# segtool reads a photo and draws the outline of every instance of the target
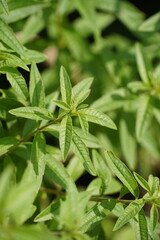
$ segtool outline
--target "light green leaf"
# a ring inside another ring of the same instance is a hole
[[[2,155],[8,151],[9,149],[18,143],[18,140],[16,138],[12,137],[2,137],[4,138],[0,138],[0,155]]]
[[[30,15],[41,10],[43,7],[47,6],[47,4],[43,2],[38,1],[36,2],[32,0],[24,1],[15,0],[13,1],[9,1],[8,4],[9,10],[9,14],[7,15],[2,15],[2,18],[8,23],[12,23],[14,22],[22,19],[25,18]],[[3,1],[5,0],[0,0]]]
[[[62,152],[64,160],[65,159],[66,159],[70,148],[72,137],[72,120],[70,116],[66,115],[61,122],[60,127],[59,139],[60,143],[60,148]]]
[[[147,128],[149,124],[151,118],[150,109],[151,111],[150,100],[150,96],[146,95],[142,95],[138,101],[138,107],[136,119],[136,134],[138,141],[140,141],[143,134]]]
[[[140,199],[136,200],[132,202],[127,206],[122,214],[118,219],[114,227],[113,231],[115,231],[119,229],[124,225],[130,221],[131,219],[135,217],[142,208],[144,206],[144,202],[143,199]]]
[[[141,78],[143,82],[147,84],[148,83],[150,82],[149,74],[151,71],[151,67],[146,56],[144,55],[143,50],[139,43],[137,43],[136,46],[136,58],[138,70]]]
[[[89,89],[93,81],[93,78],[88,78],[86,79],[85,79],[78,83],[73,87],[73,101],[76,106],[86,99],[88,96],[90,92],[90,89]]]
[[[75,191],[76,187],[75,184],[70,176],[67,171],[63,164],[58,160],[56,160],[53,156],[49,155],[47,155],[46,158],[46,165],[47,163],[46,169],[45,171],[47,175],[50,179],[58,184],[68,191]]]
[[[88,134],[89,126],[88,121],[86,119],[85,115],[81,115],[79,114],[78,116],[81,127],[83,131],[86,135]]]
[[[28,64],[32,64],[33,62],[38,63],[45,61],[47,58],[44,54],[34,50],[29,50],[25,48],[25,50],[26,58],[23,58],[24,62],[28,65]]]
[[[135,218],[134,223],[134,227],[136,236],[136,240],[147,240],[149,239],[148,232],[147,222],[146,219],[143,209],[142,208],[139,212],[137,217]]]
[[[43,84],[41,76],[35,63],[34,62],[31,66],[30,82],[29,86],[30,100],[32,106],[40,107],[44,107],[45,105],[45,93]]]
[[[143,188],[149,192],[150,192],[150,188],[147,181],[145,179],[135,172],[134,171],[134,175],[137,181]]]
[[[0,40],[3,42],[13,50],[18,53],[21,57],[25,58],[25,52],[24,48],[17,39],[14,34],[11,28],[0,18]]]
[[[8,67],[3,67],[5,68],[0,68],[0,73],[3,72],[1,73],[6,73],[7,75],[7,79],[10,83],[13,88],[16,92],[19,97],[25,100],[26,100],[30,97],[29,96],[27,85],[24,78],[23,77],[17,69],[12,68]]]
[[[45,165],[46,161],[45,160],[45,150],[46,144],[45,139],[43,135],[43,133],[39,132],[35,135],[33,142],[31,152],[31,161],[33,164],[33,168],[35,172],[36,175],[42,177],[44,173]]]
[[[74,130],[72,136],[73,151],[82,162],[82,163],[85,168],[90,174],[94,176],[95,174],[95,170],[92,162],[89,155],[89,152],[85,144],[84,143]]]
[[[22,107],[14,109],[13,109],[8,112],[16,116],[29,119],[36,120],[53,120],[55,118],[53,114],[46,109],[45,108],[35,107]]]
[[[8,11],[8,7],[7,0],[0,0],[0,5],[2,8],[4,13],[6,14],[10,13]]]
[[[0,51],[0,60],[2,60],[0,64],[0,67],[5,67],[7,66],[15,68],[16,67],[20,67],[26,70],[27,71],[29,71],[29,69],[24,62],[25,61],[23,61],[18,57],[12,53],[4,52],[5,51]]]
[[[66,170],[67,168],[67,171],[74,181],[75,181],[82,175],[85,170],[81,162],[80,160],[79,162],[79,158],[76,157],[78,156],[75,156],[71,158],[68,164]]]
[[[71,84],[70,79],[64,67],[62,65],[60,72],[60,88],[62,97],[62,101],[69,105],[70,107],[71,102],[72,92],[72,88]]]
[[[78,232],[75,232],[71,235],[77,240],[92,240],[92,238],[87,235],[88,234],[83,233],[76,231]]]
[[[80,115],[84,115],[87,121],[95,123],[109,128],[116,129],[117,129],[116,126],[112,120],[105,114],[99,111],[94,109],[87,108],[85,109],[78,110],[78,114]]]
[[[44,28],[45,24],[45,20],[43,16],[43,12],[41,11],[39,11],[35,14],[30,16],[25,23],[25,24],[22,31],[22,35],[20,37],[22,43],[25,44],[31,40],[33,40],[31,39],[37,35],[35,34],[37,34]]]
[[[134,135],[135,131],[134,121],[134,117],[133,113],[129,112],[123,112],[120,121],[120,138],[122,149],[126,162],[130,169],[135,169],[136,165],[137,156],[136,155],[137,151],[136,146],[136,140]]]
[[[70,109],[69,105],[64,102],[60,100],[53,100],[54,103],[59,107],[65,110],[69,110]]]
[[[150,174],[148,179],[148,183],[151,190],[151,194],[155,196],[157,196],[157,195],[159,192],[159,187],[160,181],[158,177],[152,177],[154,176]]]
[[[133,176],[131,172],[123,162],[114,155],[111,151],[107,151],[107,152],[106,156],[107,162],[110,168],[114,173],[122,182],[135,197],[137,198],[139,194],[139,191],[137,183]]]
[[[151,230],[154,231],[158,223],[158,219],[159,217],[157,207],[153,204],[150,211],[150,222]]]
[[[7,166],[3,172],[1,173],[0,178],[0,212],[3,212],[3,206],[6,199],[7,195],[9,192],[11,185],[11,181],[13,174],[13,166]]]
[[[147,19],[140,25],[139,30],[139,31],[152,32],[157,31],[155,32],[159,31],[160,27],[160,12],[157,13],[153,15]]]
[[[58,200],[54,200],[50,205],[37,215],[35,219],[34,218],[34,222],[42,222],[50,220],[54,218],[58,213],[60,205],[60,199],[56,199]]]
[[[96,150],[92,150],[92,157],[94,166],[96,170],[97,174],[102,180],[101,192],[104,193],[108,187],[110,183],[111,177],[111,175],[107,166],[104,160],[101,156]]]
[[[80,0],[75,0],[75,4],[77,8],[81,15],[85,18],[86,22],[88,22],[88,23],[90,27],[94,33],[98,34],[99,33],[98,29],[99,30],[96,19],[96,10],[95,10],[93,5],[90,0],[86,1],[84,0],[78,1]]]
[[[80,230],[83,232],[85,232],[89,231],[93,229],[109,214],[115,206],[116,202],[114,199],[109,199],[97,204],[86,213],[84,217],[83,225],[82,225]]]

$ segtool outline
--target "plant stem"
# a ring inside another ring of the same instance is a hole
[[[23,144],[36,134],[38,131],[42,131],[44,129],[49,126],[57,123],[61,121],[66,114],[62,116],[55,119],[50,122],[49,122],[46,124],[38,128],[26,136],[20,139],[18,143],[10,148],[9,150],[1,155],[0,154],[0,158],[2,158],[6,156],[8,154],[9,154],[14,150],[20,145]]]

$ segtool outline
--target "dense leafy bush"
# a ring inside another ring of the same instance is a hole
[[[158,208],[160,204],[160,193],[158,173],[160,154],[159,126],[160,120],[160,45],[159,40],[160,20],[160,12],[146,19],[143,13],[127,1],[113,0],[26,0],[0,0],[0,88],[0,160],[0,240],[54,240],[58,239],[69,240],[88,240],[92,239],[103,240],[129,240],[159,240],[160,226],[158,222]],[[127,29],[129,37],[121,34],[107,32],[108,28],[117,19]]]

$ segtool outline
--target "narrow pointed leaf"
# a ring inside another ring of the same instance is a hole
[[[133,113],[129,112],[123,112],[120,121],[120,128],[119,126],[120,134],[120,140],[122,148],[123,153],[127,164],[131,170],[135,169],[137,161],[136,162],[137,158],[136,154],[137,152],[136,146],[135,131],[135,124],[134,117]]]
[[[135,197],[137,198],[139,194],[139,191],[137,183],[131,172],[123,162],[114,155],[111,151],[107,151],[107,158],[106,156],[107,162],[110,168],[114,173],[122,182]]]
[[[13,53],[9,53],[4,51],[0,51],[0,60],[2,60],[0,64],[0,67],[5,67],[7,66],[15,68],[16,67],[20,67],[27,71],[29,71],[29,69],[26,64],[25,64],[23,60],[14,54]]]
[[[102,187],[104,188],[102,192],[105,192],[109,185],[111,179],[111,175],[107,166],[104,160],[99,153],[95,150],[93,150],[92,153],[93,163],[97,172],[97,174],[102,180],[102,182],[104,186]]]
[[[86,146],[79,136],[77,134],[74,130],[72,136],[72,143],[74,148],[73,149],[78,158],[82,161],[82,163],[87,171],[92,175],[95,175],[95,170],[92,162],[89,155],[89,152]]]
[[[7,0],[0,0],[0,5],[2,8],[5,14],[8,14],[8,9]]]
[[[150,192],[150,188],[148,183],[145,179],[135,172],[134,171],[134,175],[137,181],[143,188],[149,192]]]
[[[137,200],[136,200],[132,202],[126,207],[124,211],[118,219],[114,227],[113,231],[115,231],[119,229],[124,225],[130,221],[131,219],[135,217],[142,208],[144,205],[143,199],[139,199]]]
[[[66,103],[60,100],[53,100],[54,103],[59,107],[65,110],[69,110],[70,108]]]
[[[41,76],[37,67],[35,63],[34,62],[31,66],[30,82],[29,89],[30,97],[30,101],[32,106],[43,107],[45,106],[45,93],[43,84]]]
[[[75,184],[70,176],[67,171],[63,164],[50,155],[47,155],[46,158],[46,169],[45,171],[47,175],[50,179],[58,184],[68,191],[75,191],[76,187]]]
[[[149,83],[150,81],[148,72],[149,73],[151,70],[151,68],[148,62],[148,61],[144,55],[143,51],[140,45],[137,42],[136,47],[136,57],[137,65],[139,72],[141,78],[144,83]]]
[[[154,205],[152,205],[150,212],[150,222],[151,230],[154,231],[158,223],[158,217],[159,219],[157,207]]]
[[[62,101],[69,105],[70,105],[71,101],[72,92],[72,88],[71,84],[70,79],[64,67],[62,65],[60,72],[60,88],[62,97]]]
[[[93,78],[89,78],[85,79],[80,82],[73,87],[73,101],[75,105],[78,105],[79,104],[87,98],[90,92],[90,90],[89,89],[93,81]]]
[[[153,15],[147,19],[140,25],[139,30],[141,31],[150,32],[159,31],[160,29],[160,12],[157,12],[157,13]]]
[[[117,129],[116,126],[112,120],[105,114],[99,111],[94,109],[86,108],[87,109],[82,109],[78,111],[79,116],[80,115],[84,115],[87,121],[95,123],[109,128],[116,129]]]
[[[33,167],[36,175],[42,177],[44,173],[45,165],[46,161],[45,160],[45,145],[46,147],[45,139],[43,135],[43,133],[39,132],[35,135],[33,142],[31,152],[31,162],[33,163]]]
[[[60,127],[60,137],[59,135],[60,146],[63,156],[63,157],[65,160],[67,156],[70,148],[72,137],[72,120],[70,116],[66,115],[61,122]]]
[[[136,134],[138,141],[140,141],[143,134],[147,128],[151,118],[150,109],[150,96],[146,95],[142,95],[139,100],[137,113],[136,120]]]
[[[136,240],[147,240],[149,239],[148,230],[147,222],[143,209],[141,209],[138,214],[134,221],[134,227],[136,236]]]
[[[79,115],[81,114],[78,115],[81,127],[83,131],[86,135],[88,134],[89,126],[88,121],[86,119],[85,115]]]
[[[35,107],[22,107],[14,109],[13,109],[8,112],[16,116],[29,119],[36,120],[52,120],[54,119],[54,115],[46,109],[45,108]]]
[[[96,226],[112,211],[115,206],[116,202],[114,199],[109,199],[97,204],[86,213],[84,217],[83,225],[81,226],[81,230],[82,232],[86,232],[95,228],[95,226]]]
[[[24,48],[17,39],[12,30],[0,17],[0,40],[3,42],[13,50],[25,58],[25,52]]]
[[[5,68],[0,68],[0,72],[8,74],[7,75],[7,79],[10,83],[13,88],[16,92],[19,97],[25,100],[27,100],[29,96],[27,85],[24,78],[23,77],[17,69],[12,68],[8,67],[3,67]]]

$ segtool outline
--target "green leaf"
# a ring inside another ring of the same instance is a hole
[[[75,131],[76,130],[73,130],[72,139],[73,148],[74,152],[77,156],[82,162],[82,163],[87,171],[92,175],[94,176],[95,174],[95,170],[92,162],[89,155],[89,152],[86,146],[79,136],[77,134]]]
[[[80,115],[79,113],[78,117],[80,122],[81,127],[83,131],[86,135],[88,134],[89,126],[88,121],[86,119],[85,115]]]
[[[12,166],[7,166],[3,172],[1,173],[0,178],[0,212],[3,212],[3,208],[7,195],[9,192],[11,185],[11,181],[13,174],[13,166],[11,165]],[[1,220],[1,216],[0,218]]]
[[[18,53],[21,57],[25,58],[25,52],[24,48],[17,39],[14,34],[11,28],[0,18],[0,40],[3,42],[13,50]]]
[[[158,177],[152,177],[154,176],[150,174],[149,176],[148,183],[151,190],[151,194],[155,196],[159,193],[159,187],[160,181]]]
[[[54,103],[59,107],[65,110],[69,110],[70,109],[69,105],[68,105],[64,102],[60,100],[53,100]]]
[[[12,137],[2,137],[4,138],[0,138],[0,155],[2,155],[8,151],[9,149],[18,143],[18,140],[16,138]]]
[[[25,52],[26,56],[25,60],[23,57],[24,62],[28,65],[28,64],[32,64],[33,62],[38,63],[45,61],[47,58],[44,54],[34,50],[29,50],[25,48]]]
[[[150,103],[150,96],[146,95],[142,95],[139,100],[138,103],[138,107],[136,119],[136,134],[138,141],[140,141],[143,134],[147,128],[149,124],[151,117],[150,112],[151,108]]]
[[[0,60],[2,60],[0,64],[0,67],[5,67],[7,66],[15,68],[16,67],[20,67],[26,70],[27,71],[29,71],[29,69],[24,62],[25,61],[23,61],[18,57],[12,53],[4,52],[5,51],[0,51]]]
[[[5,0],[0,0],[0,4],[2,8],[4,13],[7,14],[9,13],[8,8],[7,1]]]
[[[160,12],[157,13],[153,15],[147,19],[140,25],[139,30],[140,31],[150,32],[154,32],[154,31],[156,32],[160,30]]]
[[[71,84],[70,79],[64,67],[62,65],[60,72],[60,88],[62,97],[62,101],[69,105],[70,107],[71,102],[72,92],[72,88]]]
[[[9,14],[7,15],[2,15],[2,18],[8,23],[12,23],[16,21],[20,20],[27,17],[28,16],[35,13],[36,12],[40,11],[43,7],[47,6],[47,4],[43,2],[38,1],[36,2],[32,0],[24,1],[15,0],[13,1],[9,1],[8,4],[9,10]],[[5,1],[3,0],[2,0],[0,1]]]
[[[154,231],[158,223],[158,219],[159,217],[157,207],[153,204],[150,211],[150,222],[151,230]]]
[[[31,162],[33,163],[33,167],[36,175],[42,177],[44,173],[45,165],[46,161],[45,163],[45,148],[46,144],[45,139],[43,135],[43,133],[39,132],[35,135],[33,142],[31,152]]]
[[[8,67],[3,67],[5,68],[0,68],[0,72],[4,73],[5,71],[7,75],[7,79],[10,83],[13,88],[16,92],[19,97],[25,100],[27,100],[29,96],[27,85],[24,78],[23,77],[16,69]]]
[[[107,166],[104,160],[101,156],[96,150],[92,150],[92,157],[94,166],[96,170],[97,174],[100,178],[102,178],[102,193],[106,192],[105,191],[108,187],[110,183],[111,177],[111,175]]]
[[[44,107],[45,105],[45,93],[43,84],[41,76],[35,63],[34,62],[31,66],[30,82],[29,86],[30,100],[32,106],[40,107]]]
[[[78,156],[73,156],[75,157],[72,157],[68,164],[66,170],[67,168],[67,171],[74,181],[75,181],[83,174],[85,169],[84,168],[81,162],[80,160],[79,162],[79,158],[76,157]]]
[[[131,172],[123,162],[114,155],[111,151],[107,151],[106,157],[107,161],[107,162],[110,168],[114,173],[122,182],[135,197],[137,198],[139,194],[139,191],[137,183],[133,176]]]
[[[115,207],[116,201],[113,199],[109,199],[97,204],[86,213],[84,217],[83,224],[80,229],[82,232],[86,232],[91,230],[95,228],[95,226],[97,226],[113,209]]]
[[[114,227],[113,231],[115,231],[119,229],[124,225],[129,222],[132,218],[134,218],[142,208],[144,206],[144,202],[143,199],[140,199],[136,200],[132,202],[126,207],[124,211],[118,219]]]
[[[56,199],[58,200],[54,200],[50,205],[37,215],[35,219],[34,218],[34,222],[42,222],[50,220],[54,218],[58,213],[60,205],[60,199]]]
[[[143,82],[147,84],[148,83],[150,82],[149,74],[151,71],[151,67],[148,61],[148,60],[144,54],[141,46],[139,46],[141,45],[137,43],[136,46],[136,58],[138,70],[141,78]]]
[[[120,137],[122,149],[126,162],[130,169],[135,169],[136,165],[137,156],[136,155],[137,150],[136,147],[136,140],[134,135],[135,135],[134,117],[133,113],[129,112],[123,112],[123,113],[120,120]]]
[[[70,148],[72,137],[72,120],[70,116],[66,115],[61,122],[60,127],[60,133],[59,138],[60,144],[60,148],[62,152],[64,160],[65,159],[66,159]]]
[[[99,34],[99,31],[96,19],[96,12],[92,3],[90,2],[92,1],[87,1],[87,2],[84,0],[78,1],[80,0],[75,0],[75,4],[77,8],[80,13],[85,19],[86,21],[89,25],[93,32],[97,34],[98,32]]]
[[[76,106],[78,105],[85,100],[88,96],[90,92],[90,89],[89,89],[93,81],[93,78],[89,78],[85,79],[80,82],[73,87],[73,101]]]
[[[95,123],[112,129],[117,129],[116,126],[112,120],[105,114],[99,111],[94,109],[86,108],[87,109],[82,109],[77,112],[80,115],[84,115],[87,121]]]
[[[135,217],[134,221],[134,225],[133,225],[135,230],[136,238],[138,240],[147,240],[149,239],[148,232],[147,222],[146,219],[143,209],[142,208],[136,217]]]
[[[13,109],[8,112],[16,116],[29,119],[36,120],[52,120],[54,119],[54,115],[46,109],[45,108],[35,107],[18,107],[20,108]]]
[[[47,175],[50,179],[58,184],[68,191],[75,191],[76,187],[75,184],[70,176],[67,171],[63,164],[50,155],[47,155],[46,158],[46,165],[47,163],[46,169],[45,171]]]
[[[135,172],[134,171],[134,175],[137,181],[143,188],[149,192],[150,192],[150,188],[147,181],[145,179]]]

